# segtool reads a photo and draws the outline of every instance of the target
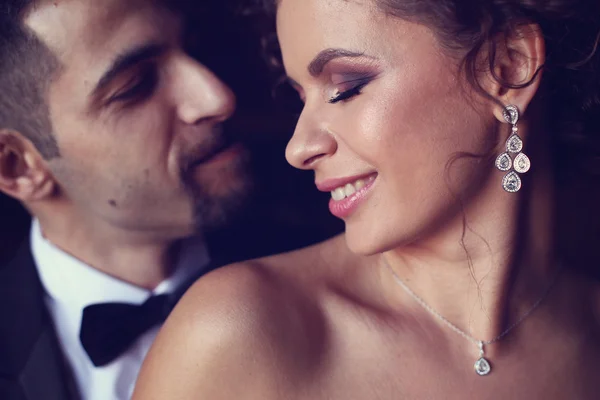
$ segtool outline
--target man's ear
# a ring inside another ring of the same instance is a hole
[[[47,167],[47,163],[31,142],[18,132],[4,129],[0,131],[0,190],[10,196],[24,203],[30,203],[42,200],[52,195],[55,188],[55,182],[53,177]]]
[[[494,57],[494,62],[492,70],[488,72],[489,76],[485,80],[484,88],[492,97],[505,106],[510,104],[518,106],[521,115],[525,113],[539,89],[543,67],[546,61],[545,42],[541,29],[537,24],[526,24],[520,26],[510,33],[510,36],[500,35],[496,38],[496,51]],[[494,114],[499,121],[505,122],[502,112],[504,108],[497,104],[494,108]]]

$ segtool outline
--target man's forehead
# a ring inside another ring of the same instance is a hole
[[[109,47],[114,47],[114,42],[120,42],[124,46],[132,45],[128,41],[134,42],[146,39],[157,39],[146,37],[154,35],[160,30],[160,21],[151,21],[163,13],[157,13],[158,2],[154,0],[42,0],[25,16],[25,24],[63,60],[71,56],[71,52],[88,52],[109,51]]]

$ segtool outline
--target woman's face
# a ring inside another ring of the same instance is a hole
[[[473,157],[460,157],[465,153],[484,154],[494,139],[497,125],[490,102],[475,94],[459,70],[461,55],[450,56],[439,44],[433,32],[429,28],[384,14],[371,1],[319,0],[281,0],[277,17],[278,32],[286,71],[305,103],[300,119],[286,152],[287,159],[294,167],[314,170],[317,188],[332,193],[331,212],[345,221],[348,244],[356,253],[369,254],[387,250],[433,234],[462,216],[460,204],[467,205],[484,186],[485,181],[496,178],[500,187],[501,176],[489,174],[494,168]]]

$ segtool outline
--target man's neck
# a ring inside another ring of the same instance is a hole
[[[177,261],[178,240],[174,239],[145,238],[140,235],[124,231],[113,227],[103,227],[96,225],[92,228],[83,224],[67,226],[60,226],[40,218],[40,226],[43,237],[58,248],[90,266],[102,272],[121,280],[140,287],[152,290],[170,276]]]

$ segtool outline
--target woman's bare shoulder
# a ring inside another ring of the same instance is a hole
[[[230,265],[216,270],[198,280],[183,297],[160,332],[142,370],[135,397],[146,400],[158,398],[189,398],[228,398],[241,397],[237,391],[259,385],[265,390],[277,387],[277,375],[291,366],[290,361],[298,362],[298,357],[310,357],[310,348],[314,345],[305,338],[319,337],[319,330],[324,329],[318,306],[311,302],[311,297],[302,281],[313,278],[315,264],[322,264],[334,255],[339,238],[296,251]]]
[[[246,329],[253,329],[255,324],[261,324],[265,318],[269,320],[278,313],[277,307],[285,307],[289,301],[300,300],[303,289],[297,284],[317,270],[322,271],[326,275],[327,266],[330,266],[340,244],[340,236],[306,248],[289,252],[242,262],[222,267],[199,279],[184,296],[171,319],[201,320],[204,327],[207,320],[217,323],[236,323],[241,320]]]
[[[351,256],[346,244],[345,239],[343,235],[339,235],[330,239],[308,247],[251,261],[249,262],[259,264],[278,273],[284,273],[291,272],[296,274],[300,274],[313,271],[312,267],[320,272],[327,272],[327,267],[331,267],[338,263],[336,260],[341,264],[342,259]]]

